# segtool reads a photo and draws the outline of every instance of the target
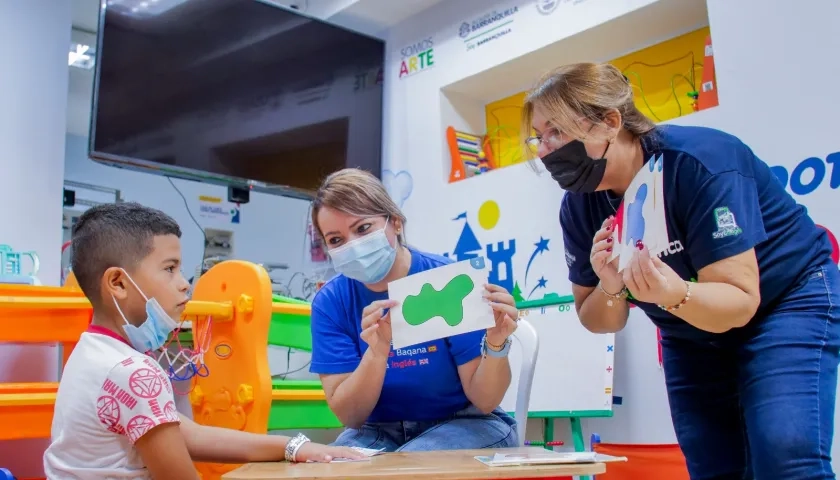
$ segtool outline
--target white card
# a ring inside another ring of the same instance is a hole
[[[669,242],[664,208],[665,204],[662,176],[662,156],[652,157],[636,176],[625,194],[623,204],[623,220],[619,230],[620,244],[615,249],[619,250],[619,273],[630,263],[637,241],[641,240],[653,256],[667,249]]]
[[[391,282],[388,286],[389,298],[398,302],[397,306],[390,309],[393,347],[397,349],[468,332],[490,328],[495,325],[493,310],[483,296],[488,277],[488,266],[483,257],[475,258],[425,271]]]

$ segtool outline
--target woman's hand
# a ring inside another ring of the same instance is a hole
[[[337,458],[344,458],[352,460],[358,460],[366,458],[366,455],[352,448],[346,447],[337,447],[324,445],[310,442],[306,442],[300,447],[295,456],[295,462],[305,462],[310,461],[322,463],[327,463]]]
[[[504,288],[496,285],[488,284],[485,287],[486,291],[483,296],[490,301],[490,305],[494,312],[495,322],[495,326],[486,330],[486,341],[492,345],[503,345],[506,340],[517,328],[518,309],[516,308],[515,301],[511,294]]]
[[[383,310],[395,307],[398,303],[393,300],[379,300],[372,303],[362,311],[362,326],[361,339],[367,343],[369,348],[378,357],[387,359],[391,349],[392,333],[390,318],[390,310],[387,314]]]
[[[598,277],[604,290],[611,294],[619,294],[625,286],[624,280],[617,270],[617,259],[611,262],[609,260],[612,254],[613,242],[613,236],[615,224],[615,216],[610,216],[603,222],[600,230],[598,230],[593,238],[593,245],[590,256],[590,262],[594,272]]]
[[[687,294],[687,286],[684,280],[670,267],[663,262],[656,256],[652,256],[647,248],[640,242],[636,245],[641,249],[634,251],[632,260],[623,271],[623,279],[628,289],[635,299],[644,302],[667,307],[674,306],[682,302]]]

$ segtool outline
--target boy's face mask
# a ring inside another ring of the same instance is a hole
[[[122,270],[132,284],[146,301],[146,307],[147,318],[139,327],[131,325],[122,311],[115,297],[111,296],[117,308],[125,323],[123,328],[128,339],[133,348],[142,353],[146,353],[160,349],[166,341],[170,333],[177,327],[178,323],[167,314],[156,299],[147,297],[137,285],[126,271]]]

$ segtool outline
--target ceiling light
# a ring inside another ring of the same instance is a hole
[[[95,63],[95,50],[91,47],[87,45],[71,42],[69,51],[68,64],[71,67],[75,67],[89,70],[93,68]]]

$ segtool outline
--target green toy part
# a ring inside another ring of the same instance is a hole
[[[403,316],[409,325],[418,326],[438,316],[442,317],[450,327],[455,327],[463,321],[464,315],[463,301],[466,297],[476,287],[469,274],[460,274],[451,279],[440,291],[436,290],[431,284],[427,283],[422,286],[419,294],[407,296],[402,305]]]

